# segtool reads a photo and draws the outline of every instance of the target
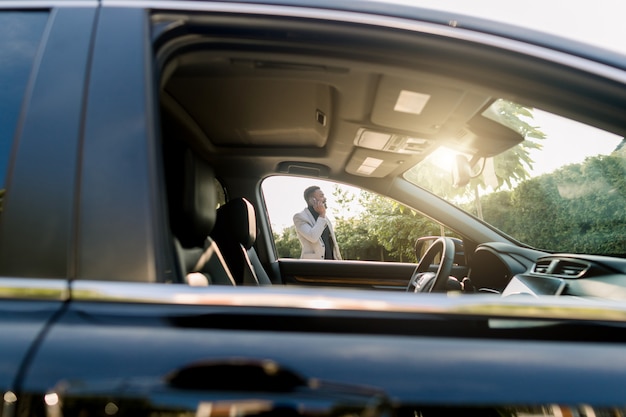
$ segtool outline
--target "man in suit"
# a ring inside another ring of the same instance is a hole
[[[302,248],[301,259],[329,259],[342,260],[341,256],[334,232],[330,221],[326,216],[326,199],[322,190],[317,185],[306,188],[303,195],[308,207],[293,216],[293,220]]]

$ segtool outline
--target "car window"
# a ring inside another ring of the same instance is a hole
[[[415,184],[427,189],[529,246],[548,251],[559,252],[589,253],[607,255],[626,255],[626,215],[623,208],[626,204],[625,188],[626,151],[622,137],[568,118],[506,100],[497,100],[483,112],[483,116],[520,133],[524,141],[492,158],[480,159],[471,167],[467,166],[469,174],[465,184],[455,186],[454,172],[459,170],[455,157],[467,162],[469,158],[457,151],[441,148],[427,159],[406,172],[405,178]]]
[[[11,150],[20,112],[21,106],[31,69],[47,18],[47,13],[39,12],[0,12],[0,212],[6,190]]]
[[[262,189],[273,233],[278,258],[297,258],[306,257],[294,223],[294,216],[310,211],[304,197],[305,190],[312,186],[320,187],[326,200],[327,212],[343,260],[359,260],[401,262],[416,262],[414,249],[416,240],[423,236],[454,235],[430,219],[423,216],[410,208],[384,196],[355,187],[324,180],[284,176],[271,176],[262,183]]]

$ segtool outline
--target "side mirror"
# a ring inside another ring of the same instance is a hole
[[[428,236],[424,237],[421,237],[417,239],[415,246],[415,253],[418,264],[419,263],[427,251],[438,238],[438,236]]]
[[[430,247],[440,236],[425,236],[417,239],[415,246],[415,253],[418,264],[423,257],[426,252]],[[452,238],[455,244],[455,253],[454,264],[459,265],[465,265],[465,258],[463,241],[460,239]],[[435,263],[439,262],[439,259],[435,259]]]

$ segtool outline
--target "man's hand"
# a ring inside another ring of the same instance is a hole
[[[316,199],[314,202],[313,207],[316,212],[322,217],[325,218],[326,210],[326,208],[324,202],[321,200]]]

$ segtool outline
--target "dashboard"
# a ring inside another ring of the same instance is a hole
[[[601,256],[566,254],[555,254],[542,257],[537,260],[529,271],[515,275],[503,292],[503,296],[509,296],[514,294],[545,295],[555,295],[589,297],[616,300],[626,300],[626,260],[624,259]]]
[[[589,297],[616,300],[626,300],[626,259],[603,256],[568,254],[549,254],[535,250],[502,243],[487,243],[477,247],[470,262],[469,278],[478,292],[490,292],[499,293],[503,296],[523,295],[532,296],[570,296]]]

